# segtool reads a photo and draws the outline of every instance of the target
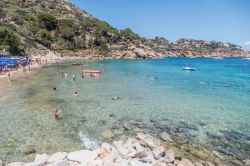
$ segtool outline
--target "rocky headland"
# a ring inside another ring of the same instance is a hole
[[[71,55],[83,57],[87,59],[154,59],[172,56],[189,57],[249,57],[250,53],[245,51],[238,45],[216,41],[209,41],[189,39],[180,39],[175,42],[170,42],[166,39],[162,37],[156,37],[151,39],[142,37],[135,33],[129,28],[121,30],[115,28],[111,26],[106,22],[98,19],[66,0],[2,0],[0,3],[0,37],[7,40],[0,40],[0,50],[8,50],[13,54],[28,54],[30,49],[41,49],[45,48],[63,56]]]

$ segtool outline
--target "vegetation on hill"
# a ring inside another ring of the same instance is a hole
[[[241,54],[245,53],[238,46],[231,44],[224,44],[220,42],[208,42],[200,40],[180,39],[175,43],[171,43],[167,40],[161,37],[157,37],[154,39],[146,39],[141,37],[130,29],[129,28],[122,30],[115,29],[106,22],[97,19],[65,0],[2,0],[0,3],[0,26],[1,34],[0,49],[8,49],[11,53],[16,54],[25,49],[44,47],[59,52],[72,51],[74,54],[85,55],[87,50],[89,55],[90,54],[102,55],[102,57],[107,57],[112,55],[112,58],[128,58],[132,56],[134,58],[152,58],[161,57],[164,55],[173,55],[184,56],[192,54],[193,55],[200,55],[219,54],[223,55],[228,53],[235,54]]]

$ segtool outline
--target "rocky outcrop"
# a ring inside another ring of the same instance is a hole
[[[157,139],[147,134],[138,133],[136,138],[129,138],[125,141],[113,141],[113,144],[104,143],[98,148],[94,150],[81,150],[69,153],[65,152],[58,152],[50,156],[45,154],[37,155],[34,162],[29,163],[25,163],[19,162],[10,163],[6,166],[73,166],[83,165],[92,166],[118,166],[122,165],[127,166],[163,166],[161,165],[170,166],[214,166],[214,164],[210,162],[203,160],[199,159],[199,161],[192,161],[186,158],[175,155],[174,150],[163,145],[164,143]],[[249,160],[244,160],[245,164],[249,164]]]

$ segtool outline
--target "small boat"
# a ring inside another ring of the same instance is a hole
[[[98,74],[102,73],[101,70],[84,70],[82,71],[86,74]]]
[[[250,58],[243,58],[243,60],[250,60]]]
[[[225,59],[222,57],[211,57],[214,59],[219,59],[217,60],[221,59]]]
[[[191,71],[195,71],[196,69],[197,68],[188,67],[184,67],[181,69]]]

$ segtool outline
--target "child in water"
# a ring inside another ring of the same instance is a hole
[[[61,110],[59,111],[56,109],[54,113],[55,120],[56,118],[58,120],[62,118],[62,111]]]

